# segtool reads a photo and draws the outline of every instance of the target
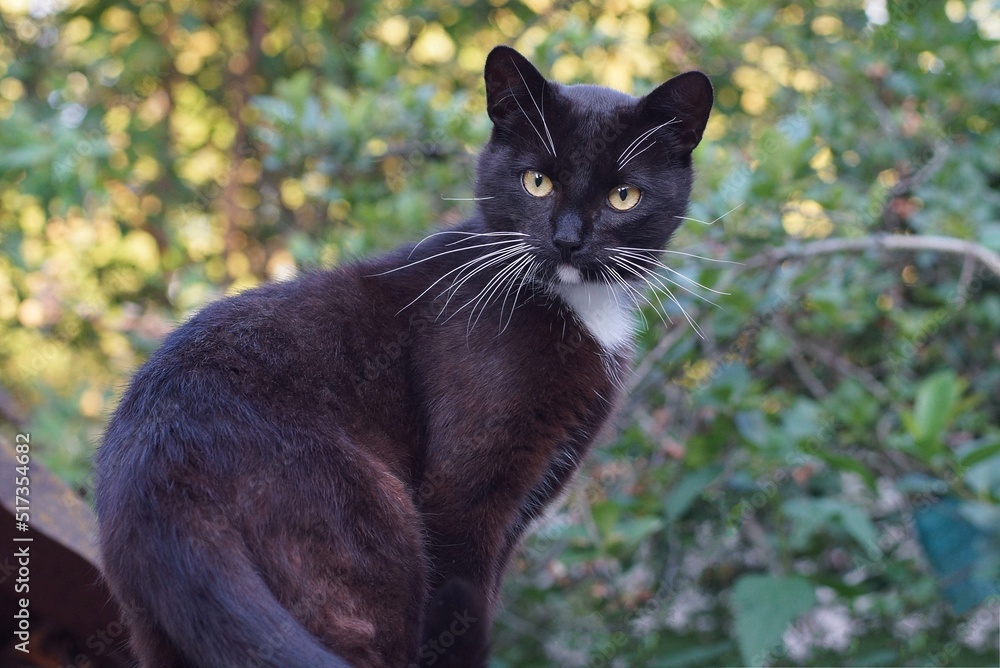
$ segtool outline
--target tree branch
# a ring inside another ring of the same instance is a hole
[[[686,332],[687,328],[678,326],[669,331],[666,336],[662,337],[654,348],[642,357],[629,379],[627,396],[631,396],[634,392],[646,379],[652,371],[655,365]]]
[[[734,267],[723,275],[715,287],[723,291],[736,281],[745,270],[773,267],[785,260],[845,252],[859,252],[871,250],[912,251],[932,251],[953,254],[981,263],[1000,278],[1000,254],[977,243],[944,236],[879,235],[856,238],[833,238],[811,242],[795,242],[757,254],[746,261],[744,267]],[[630,378],[628,389],[630,395],[638,394],[639,389],[647,382],[658,362],[689,330],[684,327],[674,327],[645,355],[639,360]],[[970,278],[967,262],[963,268],[962,282]],[[875,390],[875,384],[865,383],[878,397],[882,390]]]
[[[790,362],[793,369],[798,376],[805,387],[813,397],[820,401],[828,397],[830,393],[813,371],[798,348],[796,352],[788,356]]]
[[[751,258],[746,264],[748,268],[772,265],[787,259],[798,257],[806,257],[843,252],[854,252],[872,250],[891,250],[932,251],[959,255],[976,259],[1000,278],[1000,254],[974,242],[943,236],[934,236],[882,235],[848,239],[842,238],[834,238],[804,243],[794,243],[767,251]]]
[[[800,340],[790,323],[784,317],[776,317],[773,322],[773,326],[785,336],[796,350],[813,357],[825,365],[831,368],[843,376],[851,378],[863,385],[870,393],[880,400],[887,401],[891,395],[887,388],[867,370],[855,364],[845,357],[812,342],[807,340]],[[794,365],[795,356],[791,356]]]

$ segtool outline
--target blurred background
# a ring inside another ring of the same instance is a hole
[[[0,0],[0,433],[30,432],[35,457],[85,500],[91,496],[90,458],[124,382],[174,326],[208,301],[309,267],[329,266],[424,235],[471,212],[471,188],[476,152],[489,133],[481,74],[485,55],[495,43],[512,44],[558,82],[594,82],[637,94],[688,68],[704,70],[716,85],[717,105],[696,158],[698,182],[688,220],[674,239],[673,249],[742,266],[670,254],[669,267],[723,295],[692,287],[676,295],[705,337],[666,299],[667,324],[649,309],[630,392],[613,441],[594,453],[567,500],[539,527],[513,566],[495,633],[495,668],[742,665],[998,665],[1000,589],[1000,154],[1000,4],[993,0],[764,2],[759,0],[441,1],[373,0],[368,2]]]

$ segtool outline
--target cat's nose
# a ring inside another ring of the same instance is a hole
[[[574,252],[582,246],[582,233],[583,223],[580,217],[575,214],[566,214],[557,219],[553,236],[553,243],[560,252],[561,256],[564,261],[569,261]]]
[[[558,250],[560,251],[561,257],[564,261],[569,261],[576,250],[580,248],[582,244],[578,238],[569,238],[556,236],[553,240]]]

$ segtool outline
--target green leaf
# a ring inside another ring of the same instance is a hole
[[[891,648],[877,648],[870,651],[860,653],[845,665],[852,666],[866,667],[885,666],[895,666],[900,664],[898,650]]]
[[[788,409],[782,412],[782,431],[785,438],[795,443],[814,438],[824,432],[823,412],[815,402],[805,399],[797,399]]]
[[[733,649],[733,643],[727,640],[705,646],[701,645],[673,652],[668,656],[658,660],[652,664],[650,668],[686,668],[699,665],[710,665],[711,661]]]
[[[878,532],[865,510],[858,506],[838,499],[824,498],[820,499],[804,498],[787,500],[783,505],[784,513],[794,521],[790,539],[791,545],[796,549],[802,549],[806,547],[811,537],[825,530],[831,526],[838,526],[849,535],[870,555],[881,554],[878,545]]]
[[[702,494],[707,486],[713,482],[722,471],[724,467],[720,465],[715,465],[692,471],[683,476],[670,493],[665,502],[665,514],[668,522],[672,523],[680,519],[688,511],[691,506]]]
[[[781,648],[781,638],[790,623],[812,608],[816,602],[813,586],[808,580],[798,577],[780,577],[764,575],[747,575],[738,580],[732,591],[731,602],[737,640],[745,665],[750,666],[760,666],[771,662],[771,655]]]
[[[827,524],[827,517],[822,513],[817,511],[818,500],[798,498],[786,501],[783,505],[783,511],[792,521],[792,530],[789,537],[790,545],[795,549],[800,550],[805,548],[813,535],[820,532]]]
[[[734,423],[740,435],[744,437],[751,444],[758,447],[762,447],[766,446],[769,433],[772,431],[763,412],[759,410],[738,411],[734,416]]]
[[[611,539],[625,544],[631,546],[639,543],[651,535],[662,529],[666,525],[662,519],[655,517],[639,517],[622,522],[615,528],[611,535]]]
[[[944,450],[944,432],[952,416],[959,393],[959,382],[954,372],[949,370],[937,373],[923,381],[918,389],[913,414],[909,426],[911,434],[914,438],[919,451],[927,458]]]
[[[5,150],[0,158],[0,168],[9,169],[16,169],[33,167],[50,161],[54,156],[54,150],[51,145],[43,144],[44,145],[29,146],[13,149]]]
[[[965,504],[956,498],[946,498],[935,504],[918,509],[914,516],[918,539],[933,570],[945,597],[956,614],[962,614],[976,606],[988,597],[1000,595],[1000,582],[983,577],[982,572],[991,570],[985,567],[995,564],[995,548],[990,535],[968,519],[963,511]]]
[[[608,500],[595,503],[591,506],[591,513],[595,524],[602,537],[607,538],[613,531],[618,521],[622,511],[621,505],[614,501]]]
[[[967,468],[1000,454],[1000,440],[975,449],[961,456],[959,463],[962,468]]]
[[[964,473],[964,479],[971,489],[978,495],[985,497],[992,495],[994,499],[1000,498],[1000,458],[988,458],[969,467]]]
[[[840,471],[849,471],[858,474],[864,481],[871,491],[876,489],[877,479],[876,474],[863,463],[857,459],[831,451],[827,451],[822,449],[818,449],[811,453]]]
[[[859,506],[841,501],[836,507],[835,515],[846,532],[852,536],[858,544],[871,554],[880,554],[881,550],[878,546],[878,532],[865,510]]]
[[[297,116],[301,117],[305,111],[306,101],[309,95],[313,79],[312,73],[307,69],[302,69],[297,72],[287,79],[280,81],[275,84],[275,89],[279,96],[290,104],[294,109]]]

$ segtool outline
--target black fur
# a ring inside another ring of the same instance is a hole
[[[210,305],[174,332],[134,377],[111,421],[96,460],[96,498],[105,576],[125,613],[142,666],[244,666],[394,668],[405,666],[486,666],[490,625],[506,566],[526,527],[564,487],[612,414],[631,355],[627,345],[605,349],[558,294],[557,266],[571,264],[588,280],[599,280],[611,246],[663,249],[685,211],[692,180],[690,153],[700,139],[712,102],[711,86],[701,73],[682,74],[641,99],[595,86],[566,86],[547,81],[516,51],[498,46],[486,64],[488,110],[495,128],[479,162],[476,212],[457,228],[373,259],[263,287]],[[511,269],[512,256],[471,275],[458,267],[519,240],[528,242],[537,267],[530,281]],[[624,183],[643,193],[636,208],[621,213],[608,205],[608,192]],[[539,170],[555,183],[551,196],[533,198],[521,183],[525,170]],[[673,120],[649,135],[647,148],[620,169],[620,156],[643,132]],[[514,231],[528,236],[471,236]]]

